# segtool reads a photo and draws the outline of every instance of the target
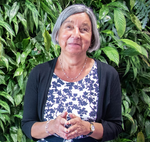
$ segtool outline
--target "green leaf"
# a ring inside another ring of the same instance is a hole
[[[0,39],[0,58],[3,56],[4,52],[3,45]]]
[[[37,30],[38,28],[38,14],[34,11],[32,11],[32,14],[33,18],[36,28]]]
[[[3,21],[2,22],[0,18],[0,26],[4,27],[11,35],[15,36],[15,34],[10,25],[7,23]]]
[[[0,106],[1,106],[9,112],[7,113],[10,113],[10,109],[9,105],[5,102],[1,100],[0,101]]]
[[[55,22],[56,18],[53,14],[52,10],[46,5],[42,2],[41,1],[41,6],[43,10],[49,14],[54,20]]]
[[[13,115],[13,116],[18,118],[21,119],[24,117],[20,114],[15,114],[17,115]]]
[[[0,114],[5,114],[6,113],[7,115],[8,111],[0,109]]]
[[[121,41],[122,41],[128,46],[135,49],[136,51],[148,58],[148,54],[146,50],[135,42],[131,40],[127,39],[121,39]]]
[[[112,2],[106,5],[110,7],[115,7],[119,8],[123,10],[129,11],[127,7],[125,6],[126,5],[119,2]]]
[[[132,21],[141,32],[142,30],[142,26],[140,20],[133,14],[130,15]]]
[[[0,120],[0,127],[4,133],[4,131],[5,131],[3,122]]]
[[[25,52],[24,51],[21,55],[21,64],[23,65],[25,62],[27,57],[27,53]]]
[[[1,75],[0,76],[0,84],[2,84],[6,85],[5,78],[5,76]]]
[[[20,142],[21,142],[23,134],[21,129],[19,127],[17,134],[17,141]]]
[[[135,122],[133,124],[132,122],[130,135],[132,135],[136,133],[137,131],[138,126],[137,125],[137,121],[136,120],[132,120]]]
[[[130,5],[131,9],[130,7],[131,11],[134,6],[136,1],[137,0],[130,0]]]
[[[46,29],[45,32],[43,34],[45,47],[47,52],[48,51],[49,51],[51,44],[51,38],[49,33]]]
[[[27,28],[27,22],[23,15],[22,14],[18,12],[17,16],[23,25],[26,30]]]
[[[17,94],[14,98],[14,100],[17,107],[21,102],[22,102],[23,96],[22,94]]]
[[[13,77],[22,75],[23,71],[23,68],[17,68],[17,70],[15,72]]]
[[[150,121],[148,120],[146,120],[145,125],[145,130],[147,137],[150,137]]]
[[[111,61],[115,62],[118,66],[119,62],[119,55],[117,50],[112,47],[106,46],[108,47],[102,48],[100,49],[103,50],[103,51]]]
[[[13,140],[13,142],[17,142],[17,127],[11,127],[10,130],[10,135]]]
[[[8,57],[5,53],[5,56],[11,64],[17,66],[17,64],[9,55]]]
[[[1,57],[1,58],[3,62],[4,62],[7,69],[8,71],[9,65],[8,59],[4,56]]]
[[[39,14],[34,4],[33,5],[30,1],[26,0],[26,1],[25,5],[32,11],[32,15],[36,28],[37,30],[38,28],[38,16]]]
[[[117,30],[118,36],[121,37],[122,37],[125,31],[126,27],[126,21],[124,15],[120,9],[114,9],[114,18],[115,26]]]
[[[34,23],[32,15],[32,13],[30,11],[28,18],[28,24],[29,22],[28,26],[29,24],[29,28],[32,34],[33,32],[34,34],[33,28],[34,30]]]
[[[26,47],[27,48],[29,43],[30,41],[30,37],[29,37],[25,39],[24,38],[22,42],[23,48],[24,49],[26,50]],[[28,49],[27,50],[28,51],[31,47]]]
[[[11,96],[5,92],[0,92],[0,96],[2,96],[6,98],[8,100],[14,105],[14,101],[12,97],[13,96]]]
[[[124,77],[129,71],[131,66],[129,60],[125,61],[127,62],[126,67],[126,71],[125,69]]]
[[[13,19],[13,20],[14,25],[16,36],[19,30],[19,25],[16,17],[16,15]]]
[[[121,51],[121,54],[127,56],[133,56],[141,54],[135,49],[133,48],[127,48],[129,49],[125,49]]]
[[[137,142],[145,142],[145,138],[143,133],[141,132],[139,132],[137,136]]]
[[[21,74],[21,75],[17,77],[17,79],[20,89],[23,89],[24,82],[23,78],[24,80],[23,74]]]
[[[125,100],[123,100],[123,105],[125,109],[124,114],[125,112],[125,114],[130,112],[129,103]]]
[[[17,52],[16,59],[17,64],[19,65],[19,64],[21,60],[21,56],[19,52]]]
[[[147,87],[143,88],[143,91],[146,92],[150,92],[150,87]]]
[[[114,34],[112,30],[104,30],[100,32],[105,33],[109,35],[114,36]]]
[[[132,117],[129,113],[123,113],[122,115],[127,118],[128,118],[128,119],[133,125],[135,123]]]
[[[150,107],[150,98],[142,89],[141,93],[141,97],[144,102]]]
[[[19,9],[19,6],[17,2],[14,2],[11,8],[9,18],[9,20],[10,24],[12,20],[16,15]]]
[[[105,18],[105,17],[109,12],[109,8],[106,6],[104,6],[100,9],[99,14],[99,18],[100,20],[104,18]]]

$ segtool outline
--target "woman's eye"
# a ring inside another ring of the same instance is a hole
[[[81,31],[83,32],[87,32],[89,30],[86,28],[82,28]]]
[[[66,28],[68,29],[72,29],[72,26],[71,25],[67,25]]]

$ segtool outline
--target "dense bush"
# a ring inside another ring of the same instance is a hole
[[[21,131],[21,122],[23,111],[23,101],[26,83],[29,73],[33,67],[40,63],[45,62],[59,56],[60,51],[60,47],[52,43],[50,34],[53,29],[54,24],[60,12],[69,5],[76,3],[82,3],[92,8],[97,18],[97,26],[99,30],[101,44],[101,48],[99,50],[92,53],[87,53],[90,57],[98,59],[115,67],[120,76],[122,91],[122,97],[123,133],[120,134],[119,138],[112,141],[121,142],[125,141],[140,142],[150,142],[150,60],[148,56],[150,53],[150,25],[149,21],[150,9],[150,0],[91,0],[10,0],[1,0],[0,7],[0,141],[17,142],[24,142],[29,141]]]

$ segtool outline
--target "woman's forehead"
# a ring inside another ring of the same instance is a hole
[[[84,12],[85,13],[77,13],[69,16],[63,23],[63,24],[68,23],[73,23],[73,24],[77,22],[84,22],[85,24],[90,22],[91,24],[91,21],[88,15]]]

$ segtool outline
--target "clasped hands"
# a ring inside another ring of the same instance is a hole
[[[90,123],[88,121],[84,121],[79,117],[73,114],[69,114],[66,112],[64,112],[55,119],[51,121],[53,121],[52,125],[51,130],[53,133],[53,134],[57,133],[56,134],[65,139],[72,139],[78,136],[83,135],[87,135],[90,131]],[[68,114],[71,119],[67,121],[67,116]],[[66,125],[70,125],[70,127],[68,128],[65,127]]]

